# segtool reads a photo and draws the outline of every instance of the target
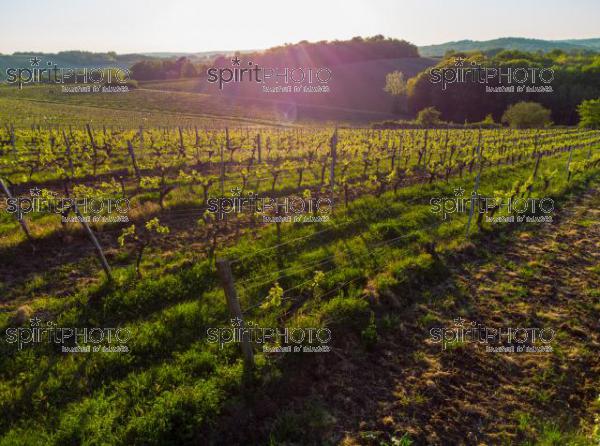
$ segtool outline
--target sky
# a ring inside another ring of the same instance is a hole
[[[407,40],[417,45],[433,44],[462,39],[487,40],[499,37],[523,37],[547,39],[567,39],[600,37],[600,0],[505,0],[498,2],[470,0],[305,0],[298,2],[282,0],[75,0],[46,1],[38,0],[0,0],[0,53],[9,54],[16,51],[56,52],[65,50],[112,51],[119,53],[146,52],[196,52],[216,50],[262,49],[277,45],[305,40],[311,41],[345,39],[360,35],[364,37],[378,34]]]

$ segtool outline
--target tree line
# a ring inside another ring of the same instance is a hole
[[[392,59],[410,57],[419,57],[417,46],[403,40],[388,38],[381,35],[377,35],[369,38],[355,37],[349,40],[342,40],[311,42],[304,41],[294,44],[288,44],[271,48],[264,51],[258,51],[244,54],[243,58],[261,66],[322,67],[327,67],[350,63],[381,59]],[[200,76],[206,72],[207,63],[195,64],[187,57],[182,57],[175,59],[145,59],[134,64],[131,69],[133,80],[161,80]],[[231,66],[231,55],[221,55],[216,57],[210,65],[221,66]],[[242,58],[240,53],[235,54]]]
[[[568,125],[576,124],[579,119],[577,108],[583,101],[600,97],[600,54],[572,54],[557,50],[544,54],[510,50],[505,50],[494,54],[478,52],[468,53],[450,53],[433,68],[451,68],[456,66],[458,59],[463,67],[470,67],[472,62],[482,67],[499,68],[551,68],[554,73],[554,78],[550,84],[553,91],[549,93],[530,92],[514,93],[494,93],[486,92],[486,86],[496,87],[501,85],[497,79],[487,84],[471,83],[452,83],[444,90],[439,83],[431,82],[430,69],[407,81],[405,89],[400,88],[406,110],[413,114],[427,107],[434,107],[441,112],[442,119],[454,122],[471,122],[480,121],[490,114],[499,122],[509,106],[521,101],[536,102],[549,109],[553,123]]]

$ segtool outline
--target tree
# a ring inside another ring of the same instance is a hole
[[[434,107],[428,107],[423,109],[418,113],[417,118],[417,123],[424,127],[431,127],[440,124],[440,117],[441,113]]]
[[[507,124],[511,127],[516,128],[521,128],[544,127],[552,124],[551,116],[551,112],[540,104],[535,102],[525,102],[523,101],[509,106],[504,113],[502,117],[502,122]]]
[[[493,126],[495,123],[492,114],[488,114],[481,123],[485,126]]]
[[[143,60],[134,64],[131,69],[131,77],[136,80],[149,80],[164,79],[163,65],[161,61],[157,60]]]
[[[592,99],[583,101],[577,108],[578,113],[580,117],[579,125],[582,127],[591,128],[600,128],[600,98],[596,99]]]
[[[394,112],[400,113],[402,112],[406,112],[407,108],[406,100],[407,92],[407,83],[403,73],[399,71],[394,71],[386,75],[386,84],[383,91],[385,91],[394,97]]]

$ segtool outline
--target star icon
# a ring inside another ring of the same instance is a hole
[[[31,58],[30,57],[30,62],[31,66],[39,66],[41,59],[36,56]]]
[[[238,186],[235,187],[231,189],[232,195],[233,196],[240,196],[241,194],[241,190]]]
[[[39,318],[35,317],[31,319],[30,320],[30,324],[32,327],[36,327],[40,326],[41,320]]]
[[[232,65],[236,66],[240,66],[240,63],[241,61],[237,56],[236,54],[235,58],[231,59]]]
[[[465,191],[462,187],[459,187],[454,189],[454,196],[461,196],[463,195]]]
[[[41,189],[35,187],[31,189],[30,190],[30,195],[36,197],[42,196],[41,195]]]
[[[236,318],[232,318],[230,321],[232,326],[237,327],[241,327],[242,325],[243,320],[241,318],[237,317]]]
[[[467,58],[461,57],[456,57],[454,58],[455,62],[455,66],[460,67],[462,67],[463,66],[466,59]]]
[[[453,320],[455,326],[463,327],[466,320],[461,317],[458,317]]]

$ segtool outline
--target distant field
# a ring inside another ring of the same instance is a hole
[[[158,125],[180,125],[184,123],[213,124],[215,120],[235,121],[259,124],[277,124],[277,115],[251,106],[243,107],[210,96],[191,93],[169,93],[141,90],[133,90],[127,93],[109,94],[63,94],[58,86],[29,87],[18,90],[14,88],[0,87],[0,119],[25,125],[36,123],[59,124],[64,121],[70,125],[89,121],[126,126],[129,122],[136,126],[148,121]]]
[[[389,114],[368,112],[363,114],[361,121],[351,120],[354,111],[333,107],[311,107],[319,113],[312,112],[313,118],[308,118],[303,111],[310,107],[298,106],[281,101],[263,101],[247,98],[235,98],[207,94],[146,88],[144,84],[142,88],[125,93],[113,94],[62,94],[59,87],[27,87],[21,90],[0,86],[0,122],[11,122],[20,127],[34,124],[55,125],[80,125],[87,122],[131,128],[141,125],[164,126],[190,125],[223,127],[228,124],[237,123],[248,125],[289,125],[298,124],[327,125],[337,117],[341,117],[340,121],[369,122],[367,121],[389,118]],[[191,82],[184,79],[183,84]]]
[[[198,115],[158,111],[117,109],[98,106],[80,105],[74,105],[33,99],[23,100],[8,98],[0,98],[0,123],[13,123],[15,127],[29,127],[33,125],[50,126],[71,126],[80,127],[87,123],[112,127],[134,128],[140,126],[182,126],[221,127],[242,122],[249,124],[255,122],[250,120],[245,121],[241,118],[213,117],[206,115]]]
[[[332,67],[331,93],[295,95],[262,93],[257,84],[247,84],[244,88],[210,89],[208,83],[202,78],[141,82],[139,88],[126,93],[82,93],[76,94],[62,93],[59,85],[26,86],[21,90],[6,86],[0,86],[0,120],[26,126],[33,124],[58,124],[79,125],[87,122],[128,127],[143,125],[173,126],[178,125],[222,126],[233,121],[245,124],[287,125],[294,124],[329,125],[333,122],[359,124],[398,117],[391,113],[393,98],[383,90],[387,73],[397,70],[404,72],[407,77],[413,76],[435,63],[435,59],[425,58],[408,58],[404,59],[371,61]]]

